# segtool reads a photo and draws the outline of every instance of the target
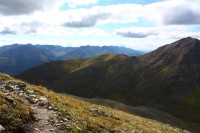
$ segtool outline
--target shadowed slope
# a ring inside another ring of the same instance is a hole
[[[199,99],[200,93],[199,89],[200,81],[200,41],[196,39],[190,38],[185,38],[178,41],[168,45],[162,47],[150,53],[140,57],[142,63],[144,67],[143,76],[145,80],[137,89],[137,95],[134,99],[140,99],[137,104],[141,104],[145,103],[147,105],[166,110],[176,115],[188,120],[192,120],[200,123],[200,114],[197,112],[200,112],[200,97]],[[142,99],[138,98],[143,95],[146,95]]]
[[[126,58],[128,58],[128,56],[124,55],[119,55],[105,54],[107,55],[103,55],[91,58],[83,59],[72,59],[63,61],[59,61],[51,62],[35,68],[31,69],[28,71],[24,73],[22,73],[20,77],[30,77],[25,79],[25,80],[30,81],[33,83],[39,84],[43,84],[52,88],[56,89],[56,91],[63,92],[68,92],[68,91],[72,94],[74,94],[80,96],[89,97],[93,97],[97,93],[99,97],[103,93],[102,89],[105,84],[106,80],[105,79],[107,71],[108,68],[113,64],[122,60]],[[33,75],[35,76],[30,76]]]
[[[50,63],[27,71],[19,75],[20,78],[34,83],[41,84],[51,87],[51,89],[85,97],[97,97],[115,100],[133,106],[149,106],[166,111],[185,120],[200,123],[200,54],[200,41],[193,38],[185,38],[164,46],[152,52],[138,57],[129,57],[121,55],[104,55],[86,59],[76,59]]]

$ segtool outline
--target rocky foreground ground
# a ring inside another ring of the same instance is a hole
[[[53,133],[76,132],[93,132],[98,133],[102,132],[121,133],[129,133],[160,132],[168,132],[172,133],[175,132],[189,133],[189,131],[185,130],[157,121],[149,119],[144,118],[106,107],[92,104],[83,101],[79,99],[67,96],[63,94],[58,94],[41,87],[34,86],[18,80],[16,80],[6,75],[3,75],[3,79],[1,76],[0,85],[0,132],[15,132],[26,133]]]
[[[37,94],[36,93],[36,92],[26,87],[26,84],[22,82],[17,82],[13,80],[11,80],[6,82],[1,82],[0,88],[2,92],[6,95],[5,99],[9,102],[14,105],[16,104],[14,99],[13,96],[17,96],[23,99],[25,103],[26,104],[30,106],[30,107],[34,112],[33,117],[33,121],[30,123],[26,125],[22,125],[24,126],[20,129],[32,133],[46,133],[50,132],[52,133],[56,133],[60,132],[60,133],[64,132],[62,129],[62,127],[71,127],[69,128],[76,126],[75,123],[70,122],[66,122],[69,121],[67,115],[66,118],[62,117],[63,118],[59,117],[59,115],[60,111],[56,108],[51,105],[45,96],[41,96]]]

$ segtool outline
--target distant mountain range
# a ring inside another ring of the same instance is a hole
[[[167,45],[161,47],[156,50],[141,56],[134,56],[130,57],[126,55],[107,54],[83,59],[78,58],[61,61],[53,61],[31,69],[18,75],[19,78],[33,83],[47,86],[55,91],[68,93],[79,96],[90,98],[98,97],[96,98],[110,99],[125,103],[134,106],[148,106],[163,110],[187,121],[200,123],[200,40],[188,37]]]
[[[103,54],[108,53],[121,54],[125,54],[131,56],[135,56],[140,55],[145,53],[143,52],[134,50],[129,48],[113,46],[105,46],[101,47],[97,46],[91,46],[71,47],[65,47],[53,45],[34,45],[28,44],[24,45],[16,44],[12,44],[14,45],[9,45],[0,47],[0,71],[11,75],[15,75],[20,73],[26,70],[31,68],[42,64],[53,60],[60,60],[72,58],[82,58],[94,56]]]

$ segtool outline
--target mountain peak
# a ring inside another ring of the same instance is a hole
[[[186,53],[188,51],[194,48],[195,47],[199,47],[200,45],[200,41],[198,39],[190,37],[186,37],[186,38],[181,39],[170,44],[162,46],[163,47],[160,47],[154,51],[153,51],[150,53],[146,55],[156,56],[155,57],[166,55],[175,55],[175,56],[179,55],[183,54],[182,55]]]
[[[188,42],[199,41],[197,38],[188,37],[178,40],[178,42],[181,41],[179,42],[185,41],[183,42]]]
[[[177,48],[178,51],[176,52],[178,52],[182,51],[183,53],[183,54],[187,52],[185,51],[192,51],[196,50],[194,51],[200,50],[200,40],[196,39],[198,38],[186,37],[188,38],[184,38],[176,42],[171,44],[171,46],[174,46],[171,48]]]
[[[197,38],[193,38],[189,36],[185,38],[182,39],[184,39],[191,40],[192,38],[192,40]]]
[[[176,62],[176,64],[181,63],[183,59],[187,57],[189,58],[194,57],[192,58],[196,58],[200,57],[196,55],[200,55],[197,53],[200,53],[200,41],[198,39],[190,37],[186,37],[170,44],[163,46],[143,56],[150,65],[150,66],[156,62],[162,60],[170,60],[174,62]],[[147,66],[149,66],[148,64]]]

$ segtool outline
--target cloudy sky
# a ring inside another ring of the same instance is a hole
[[[114,45],[130,47],[130,48],[144,50],[152,50],[165,44],[170,43],[181,38],[189,36],[197,38],[200,38],[200,9],[199,11],[200,0],[0,0],[0,45],[6,45],[14,43],[19,43],[24,44],[28,43],[37,44],[50,44],[66,46],[95,45],[101,46],[104,45]]]

